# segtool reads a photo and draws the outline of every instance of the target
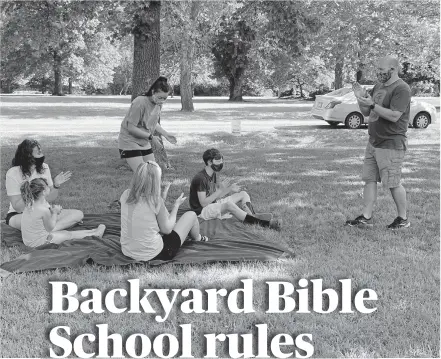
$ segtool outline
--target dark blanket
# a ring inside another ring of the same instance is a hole
[[[32,249],[24,245],[21,238],[21,232],[3,223],[1,225],[2,239],[7,246],[20,246],[27,252],[17,258],[0,266],[2,276],[6,276],[13,272],[24,272],[66,267],[79,267],[91,262],[107,266],[118,265],[126,265],[136,263],[147,263],[153,266],[165,263],[205,263],[221,261],[251,261],[255,260],[268,261],[289,257],[293,255],[289,250],[279,244],[271,243],[251,232],[247,226],[234,219],[201,221],[200,226],[202,234],[210,238],[209,242],[198,242],[186,241],[174,259],[169,261],[153,260],[146,262],[140,262],[126,256],[121,252],[120,241],[120,214],[116,213],[109,214],[93,214],[85,215],[82,226],[77,225],[72,229],[91,229],[102,223],[106,225],[106,231],[102,240],[95,237],[86,237],[85,239],[68,241],[60,244],[48,244]]]

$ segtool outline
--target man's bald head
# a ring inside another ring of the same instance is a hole
[[[389,55],[379,59],[379,61],[378,65],[379,69],[393,69],[393,70],[398,72],[399,64],[398,58],[397,58],[393,56]]]

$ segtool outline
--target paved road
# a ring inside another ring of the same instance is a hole
[[[2,134],[9,135],[31,133],[55,134],[60,133],[69,134],[78,133],[119,132],[120,124],[130,105],[130,96],[67,96],[63,97],[39,96],[0,96],[1,104],[0,128]],[[206,133],[222,131],[231,132],[233,126],[240,126],[242,133],[257,131],[271,132],[284,127],[294,128],[299,126],[324,127],[328,126],[324,121],[313,119],[309,112],[314,102],[309,101],[289,100],[280,100],[272,98],[245,98],[246,102],[242,103],[229,103],[226,98],[212,98],[198,97],[194,99],[195,112],[191,113],[180,112],[180,97],[168,100],[164,107],[162,118],[164,127],[171,132],[176,134],[193,133]]]
[[[58,98],[43,96],[2,96],[1,124],[1,132],[5,134],[34,133],[73,133],[96,132],[118,132],[122,120],[130,105],[130,98],[121,96],[113,97],[93,97],[73,96]],[[274,131],[275,127],[289,126],[321,125],[325,122],[313,119],[308,113],[314,103],[306,101],[281,100],[265,98],[254,99],[248,98],[246,103],[229,103],[226,98],[195,98],[195,113],[185,113],[180,111],[181,106],[179,97],[168,100],[164,107],[162,116],[164,127],[174,133],[204,133],[222,131],[231,132],[233,123],[240,126],[241,132],[258,131]]]

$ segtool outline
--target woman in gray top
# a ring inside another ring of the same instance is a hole
[[[135,98],[132,103],[129,111],[122,122],[118,141],[120,156],[126,160],[133,172],[135,172],[139,165],[147,161],[154,161],[155,159],[152,148],[152,141],[159,142],[158,138],[152,135],[156,132],[164,137],[171,143],[176,144],[176,138],[163,129],[158,123],[160,116],[162,105],[166,100],[170,92],[170,88],[165,77],[159,77],[152,85],[146,93]],[[161,143],[153,143],[158,147],[162,147]]]

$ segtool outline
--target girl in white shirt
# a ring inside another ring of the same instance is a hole
[[[124,254],[136,260],[145,261],[153,259],[170,260],[175,256],[188,235],[195,241],[208,241],[207,237],[199,234],[199,223],[195,212],[185,212],[177,222],[176,218],[179,207],[186,199],[182,194],[176,200],[170,214],[166,208],[161,193],[161,169],[157,163],[152,161],[148,161],[138,166],[132,178],[129,188],[121,195],[121,247]]]
[[[37,247],[49,243],[54,243],[58,244],[67,240],[78,239],[82,239],[88,236],[94,236],[102,238],[106,227],[101,223],[96,229],[88,230],[71,231],[63,230],[54,230],[57,222],[57,218],[62,211],[62,207],[58,205],[52,206],[47,202],[46,197],[50,192],[50,188],[45,178],[36,178],[31,181],[25,181],[21,186],[21,195],[26,207],[21,216],[21,226],[22,236],[24,244],[30,247]]]

